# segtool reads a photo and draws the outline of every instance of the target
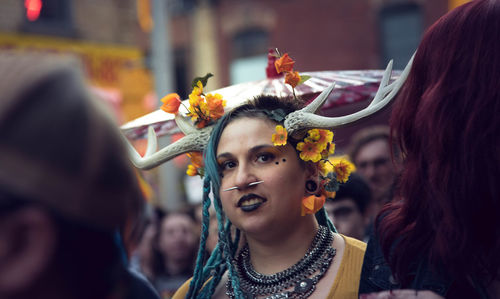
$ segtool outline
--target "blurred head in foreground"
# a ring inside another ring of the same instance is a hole
[[[126,286],[122,286],[124,267],[123,261],[124,253],[120,238],[129,232],[142,203],[142,196],[116,128],[109,117],[98,105],[86,86],[77,66],[72,59],[37,55],[2,53],[0,57],[0,139],[0,298],[107,298],[112,295],[126,294]]]

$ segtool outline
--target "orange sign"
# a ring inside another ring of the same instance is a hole
[[[118,90],[122,96],[122,102],[121,107],[125,121],[129,120],[150,112],[150,108],[143,104],[143,100],[146,96],[153,89],[152,82],[152,77],[149,71],[143,67],[143,55],[139,49],[132,47],[98,44],[67,39],[32,35],[8,34],[0,34],[0,50],[8,50],[67,54],[74,55],[80,58],[85,72],[91,84],[98,87]]]

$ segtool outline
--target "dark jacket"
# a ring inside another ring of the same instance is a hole
[[[395,279],[389,266],[384,257],[377,234],[371,233],[364,258],[359,288],[359,294],[365,294],[387,290],[402,289],[429,290],[447,298],[479,298],[484,299],[489,298],[484,288],[479,286],[473,282],[455,280],[441,270],[437,269],[431,270],[424,253],[425,249],[422,249],[423,254],[419,257],[415,257],[415,263],[409,268],[413,269],[408,274],[412,279],[411,285],[403,286]],[[372,228],[372,233],[376,230]]]

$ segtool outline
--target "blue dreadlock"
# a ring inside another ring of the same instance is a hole
[[[229,269],[229,278],[233,287],[236,298],[243,298],[239,285],[239,279],[232,264],[232,260],[236,251],[239,237],[237,237],[233,242],[231,234],[231,223],[224,215],[219,195],[220,181],[220,177],[219,168],[216,162],[216,150],[221,134],[231,115],[226,113],[218,122],[215,126],[212,133],[204,155],[205,169],[205,173],[203,199],[203,212],[202,233],[200,243],[194,274],[186,298],[207,298],[211,297],[217,285],[220,281],[225,271]],[[214,200],[213,204],[215,209],[218,223],[219,239],[218,243],[204,267],[203,263],[206,244],[209,228],[209,209],[211,202],[209,195],[211,190]],[[211,276],[211,280],[205,285]]]
[[[234,241],[231,232],[231,223],[224,214],[219,194],[221,179],[216,157],[216,150],[223,130],[230,121],[239,116],[259,116],[276,120],[275,116],[270,115],[269,111],[281,109],[287,114],[300,108],[290,102],[281,101],[274,97],[262,97],[256,99],[253,104],[244,105],[223,116],[215,125],[204,153],[205,175],[203,190],[202,213],[203,217],[200,244],[194,272],[186,298],[190,299],[201,298],[210,298],[213,294],[216,287],[220,282],[224,273],[228,270],[228,277],[236,299],[244,299],[238,276],[232,262],[238,247],[241,232],[237,229]],[[210,219],[209,210],[211,203],[210,192],[213,196],[213,202],[218,223],[219,241],[205,265],[203,263],[205,258],[206,242],[208,236]],[[315,215],[319,224],[328,227],[331,231],[337,232],[323,207]]]

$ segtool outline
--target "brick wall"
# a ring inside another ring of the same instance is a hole
[[[138,26],[136,14],[136,0],[87,0],[83,1],[75,0],[65,0],[70,2],[74,30],[67,37],[102,43],[117,44],[135,46],[143,39],[143,34]],[[25,14],[24,1],[16,0],[2,0],[0,12],[0,31],[12,33],[24,33],[25,22]],[[32,31],[32,33],[46,35],[58,35],[56,31],[52,32],[48,29],[43,31]]]

